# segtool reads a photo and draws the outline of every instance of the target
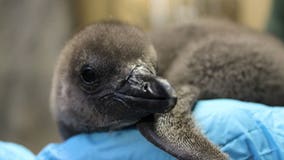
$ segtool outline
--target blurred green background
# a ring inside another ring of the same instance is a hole
[[[161,0],[0,0],[0,112],[0,140],[11,141],[23,144],[36,153],[49,142],[54,142],[61,141],[54,122],[49,111],[49,96],[52,74],[57,57],[65,43],[73,34],[86,25],[102,19],[120,19],[139,26],[146,30],[154,29],[169,24],[181,23],[204,17],[226,18],[249,27],[260,31],[264,31],[270,14],[270,9],[272,5],[272,0]],[[272,31],[276,29],[270,27]]]

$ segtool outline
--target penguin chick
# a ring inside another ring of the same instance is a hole
[[[157,114],[154,118],[152,114],[169,112],[175,105],[177,100],[176,94],[168,82],[160,77],[156,76],[156,53],[152,45],[147,37],[143,32],[136,28],[119,22],[105,22],[92,25],[77,34],[74,38],[70,40],[62,51],[54,73],[53,82],[53,87],[51,93],[51,105],[53,114],[57,121],[62,137],[65,139],[76,134],[120,129],[137,123],[139,130],[146,135],[152,135],[156,138],[146,136],[152,142],[161,148],[180,159],[195,158],[195,148],[200,150],[200,148],[185,142],[183,147],[181,143],[172,139],[167,140],[169,133],[164,131],[173,124],[183,124],[181,127],[185,129],[206,147],[199,152],[207,156],[220,158],[224,159],[225,156],[198,131],[193,131],[194,127],[194,123],[190,117],[183,118],[185,113],[190,116],[188,108],[189,100],[194,103],[196,93],[191,90],[185,92],[187,96],[180,95],[180,100],[175,110],[167,114]],[[158,129],[149,127],[155,124],[157,126],[162,125]],[[179,138],[180,134],[175,134],[174,137]],[[169,120],[166,124],[163,120]],[[173,129],[171,133],[175,133]],[[163,136],[164,132],[167,136]]]
[[[176,103],[176,95],[168,82],[156,75],[156,53],[151,43],[142,31],[134,27],[120,23],[99,23],[91,26],[80,32],[68,43],[62,52],[54,75],[51,99],[53,113],[57,120],[63,137],[67,138],[77,133],[109,130],[122,128],[136,123],[141,133],[151,142],[179,159],[205,160],[210,159],[222,160],[228,157],[207,140],[195,125],[194,121],[191,116],[191,111],[197,99],[220,98],[232,98],[269,104],[283,104],[284,89],[283,85],[284,77],[284,50],[282,44],[272,38],[226,22],[195,22],[164,30],[159,34],[152,34],[154,45],[158,52],[158,63],[161,68],[160,73],[166,77],[177,89],[178,104],[171,110]]]
[[[214,98],[231,98],[248,101],[263,103],[270,105],[284,105],[284,48],[283,43],[264,33],[259,33],[227,21],[207,20],[200,20],[162,30],[158,33],[152,34],[153,38],[154,46],[157,51],[159,64],[167,64],[165,67],[161,65],[162,74],[173,86],[182,85],[191,85],[200,89],[202,95],[198,97],[203,99]],[[183,43],[175,43],[176,39]],[[170,60],[168,55],[172,56]]]
[[[169,111],[176,103],[176,97],[175,92],[167,81],[157,76],[155,71],[156,61],[156,54],[150,41],[144,33],[137,28],[120,22],[102,22],[90,26],[81,31],[70,40],[62,51],[54,73],[53,84],[51,95],[51,104],[52,112],[58,124],[61,133],[64,139],[65,139],[75,134],[119,129],[134,124],[142,118],[154,113],[161,113]]]
[[[190,23],[162,30],[157,33],[152,34],[154,45],[157,50],[159,64],[161,64],[160,73],[164,75],[176,89],[178,93],[178,102],[174,109],[168,113],[162,114],[156,114],[155,119],[151,122],[140,122],[138,126],[142,134],[151,142],[180,159],[206,160],[211,159],[227,159],[226,155],[218,152],[218,148],[211,145],[201,133],[190,115],[197,99],[224,98],[232,98],[246,101],[250,101],[274,105],[284,105],[284,48],[281,42],[263,33],[259,33],[244,28],[228,22],[212,21],[197,21]]]

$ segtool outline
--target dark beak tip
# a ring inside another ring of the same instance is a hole
[[[172,108],[176,105],[177,101],[177,97],[173,97],[170,99],[169,106]]]
[[[154,83],[154,87],[156,91],[156,94],[159,96],[166,98],[173,98],[173,99],[177,97],[176,91],[174,89],[167,80],[160,78],[156,78],[156,81]]]

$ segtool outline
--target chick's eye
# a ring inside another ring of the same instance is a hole
[[[92,84],[95,83],[96,79],[95,73],[93,68],[89,66],[84,66],[81,70],[81,79],[84,83],[88,84]]]

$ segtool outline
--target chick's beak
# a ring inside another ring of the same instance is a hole
[[[128,77],[120,88],[117,88],[116,95],[123,99],[128,105],[132,107],[141,109],[151,113],[163,113],[167,112],[173,108],[177,102],[177,98],[176,93],[172,86],[168,82],[168,81],[162,78],[146,72],[139,72],[139,68],[136,68]]]

